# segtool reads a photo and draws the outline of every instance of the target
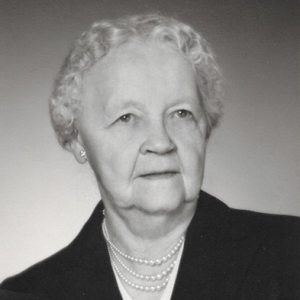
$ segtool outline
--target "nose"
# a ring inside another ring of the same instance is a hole
[[[169,153],[175,150],[177,148],[176,147],[169,135],[165,125],[163,122],[153,122],[153,123],[149,125],[148,131],[146,137],[146,138],[140,148],[142,154],[152,153],[161,155]]]

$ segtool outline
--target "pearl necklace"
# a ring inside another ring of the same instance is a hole
[[[176,264],[176,259],[164,270],[157,274],[151,275],[137,273],[124,264],[115,251],[111,246],[110,249],[113,255],[120,265],[129,273],[135,277],[142,280],[149,281],[158,281],[167,276],[173,269]]]
[[[184,236],[181,236],[179,240],[167,255],[157,259],[151,259],[151,260],[140,258],[134,257],[127,254],[122,251],[116,246],[112,243],[108,237],[107,229],[106,227],[105,220],[103,220],[102,227],[105,239],[112,248],[119,254],[126,259],[132,262],[135,262],[141,264],[153,266],[157,266],[162,264],[168,261],[169,260],[178,252],[182,245],[184,241]]]
[[[166,278],[161,284],[152,286],[148,286],[136,284],[131,281],[124,276],[117,266],[113,260],[112,262],[113,266],[119,276],[125,283],[133,288],[141,291],[150,292],[156,292],[161,290],[165,288],[169,280],[169,277]]]
[[[102,229],[105,240],[106,241],[110,251],[119,264],[128,272],[133,276],[141,280],[150,281],[157,281],[161,280],[165,277],[164,281],[159,284],[155,285],[145,285],[137,284],[128,279],[120,270],[117,265],[115,260],[111,259],[112,266],[118,275],[124,283],[137,290],[147,292],[156,292],[160,291],[165,288],[170,278],[170,274],[174,268],[176,264],[176,259],[164,270],[157,274],[151,275],[141,274],[137,273],[124,264],[118,255],[119,254],[123,257],[130,261],[151,266],[154,267],[165,263],[175,255],[179,250],[182,246],[184,241],[184,236],[181,236],[180,240],[176,244],[168,254],[159,259],[154,260],[150,260],[138,258],[128,255],[123,252],[112,243],[109,238],[104,218],[102,225]]]

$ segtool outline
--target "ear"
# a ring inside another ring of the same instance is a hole
[[[76,139],[69,143],[66,147],[66,149],[72,153],[77,161],[78,162],[82,164],[86,163],[88,159],[87,158],[86,152],[81,142]]]

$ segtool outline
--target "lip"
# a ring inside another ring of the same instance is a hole
[[[138,177],[145,179],[151,180],[166,179],[171,178],[177,175],[179,173],[176,171],[164,171],[160,172],[151,172],[144,174],[143,174]]]

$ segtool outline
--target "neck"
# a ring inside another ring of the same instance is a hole
[[[127,209],[115,210],[107,204],[105,203],[106,210],[105,213],[105,221],[110,240],[127,254],[138,257],[155,258],[162,256],[171,249],[174,245],[186,231],[193,217],[196,207],[196,201],[194,202],[186,203],[172,213],[168,213],[152,214],[135,209]]]

